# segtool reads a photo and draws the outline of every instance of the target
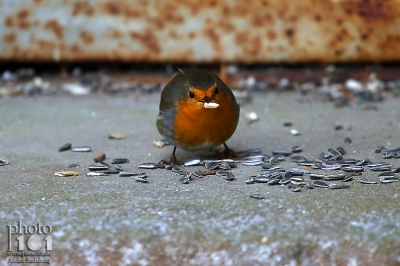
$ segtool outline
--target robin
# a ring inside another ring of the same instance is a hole
[[[199,70],[192,70],[184,72],[182,70],[166,85],[161,94],[161,98],[159,108],[160,111],[156,123],[159,133],[174,146],[173,152],[170,161],[173,164],[178,164],[175,154],[177,147],[189,151],[195,151],[213,148],[223,144],[225,148],[224,154],[228,155],[232,155],[233,151],[229,149],[225,142],[231,137],[236,129],[238,122],[240,109],[232,92],[226,84],[216,75],[207,71]]]

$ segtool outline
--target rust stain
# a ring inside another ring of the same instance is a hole
[[[61,25],[59,23],[56,19],[52,19],[48,21],[47,21],[44,26],[45,29],[52,31],[52,32],[55,36],[59,38],[63,38],[64,27]]]
[[[22,20],[28,19],[27,18],[29,15],[29,11],[25,9],[23,9],[19,11],[18,12],[16,15],[17,19]]]
[[[29,11],[26,9],[20,9],[15,15],[15,19],[17,23],[19,29],[25,29],[23,30],[30,28],[30,23],[28,20],[29,15]]]
[[[14,23],[13,24],[13,20],[10,16],[4,19],[4,25],[7,27],[13,27]]]
[[[392,9],[397,7],[393,5],[395,1],[375,0],[350,0],[346,1],[340,1],[340,3],[348,15],[357,15],[365,19],[388,19],[393,18],[394,13]]]
[[[144,14],[143,10],[140,10],[139,7],[140,5],[143,9],[144,8],[146,4],[137,2],[133,3],[125,1],[118,0],[111,1],[113,0],[108,0],[106,1],[102,1],[102,5],[101,10],[106,14],[113,16],[119,16],[119,15],[132,18],[139,17]]]
[[[10,33],[8,34],[4,34],[3,37],[3,41],[8,44],[14,43],[16,39],[16,37],[15,33]]]
[[[141,42],[142,44],[146,46],[148,50],[156,54],[160,53],[161,49],[160,45],[159,45],[158,41],[155,36],[150,32],[152,31],[147,31],[143,33],[133,32],[131,32],[130,35],[133,40],[137,40]]]
[[[277,33],[273,30],[267,30],[267,31],[266,35],[269,40],[273,41],[277,39]]]
[[[73,44],[70,48],[70,49],[72,53],[73,54],[77,53],[81,50],[80,49],[78,44]]]
[[[75,1],[72,5],[72,16],[83,15],[92,16],[94,13],[94,9],[88,2],[84,1]]]
[[[94,40],[94,37],[92,33],[84,30],[80,31],[80,35],[79,33],[81,39],[85,45],[89,45],[93,44]]]
[[[37,43],[37,47],[38,45],[39,49],[48,50],[47,53],[50,50],[51,51],[55,49],[57,47],[55,43],[51,41],[45,40],[38,40]]]

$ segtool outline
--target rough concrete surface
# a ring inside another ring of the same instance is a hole
[[[229,182],[218,176],[195,177],[188,185],[180,184],[178,174],[164,169],[148,170],[138,169],[138,164],[144,162],[157,162],[170,157],[173,147],[156,148],[151,142],[161,138],[156,129],[155,122],[158,112],[159,92],[147,95],[131,94],[114,96],[96,95],[74,97],[63,94],[45,97],[0,98],[0,157],[11,163],[0,167],[0,263],[7,266],[10,258],[6,254],[8,239],[7,225],[15,225],[18,220],[25,225],[35,224],[50,225],[52,239],[51,265],[400,265],[400,182],[385,184],[379,182],[378,173],[366,169],[362,177],[377,180],[377,185],[360,184],[356,176],[349,189],[335,190],[318,188],[306,189],[296,193],[284,186],[269,186],[265,184],[246,185],[245,180],[251,175],[260,173],[262,166],[245,166],[239,163],[232,171],[238,179]],[[332,103],[317,101],[312,97],[306,98],[293,92],[287,93],[254,93],[252,103],[242,106],[239,127],[227,144],[236,151],[260,147],[264,154],[271,154],[274,149],[290,150],[293,145],[300,145],[303,149],[302,154],[314,161],[322,151],[340,146],[346,150],[345,158],[370,159],[375,162],[387,161],[394,167],[400,167],[400,159],[382,160],[382,154],[373,153],[377,145],[400,147],[400,107],[398,99],[390,97],[370,108],[357,104],[342,108],[335,108]],[[107,155],[106,163],[117,157],[128,158],[131,162],[122,166],[125,171],[139,171],[148,173],[148,184],[135,182],[133,178],[114,175],[99,177],[85,176],[94,156],[102,152]],[[58,152],[58,148],[69,141],[74,146],[91,146],[91,153]],[[79,164],[77,177],[57,177],[53,173],[67,169],[70,164]],[[190,153],[178,150],[177,155],[181,161],[194,157],[204,158],[215,153],[211,152]],[[245,123],[244,114],[251,111],[257,112],[261,120],[251,124]],[[108,134],[118,131],[127,137],[121,140],[109,140]],[[286,170],[299,166],[288,158],[280,164]],[[266,197],[261,200],[250,198],[251,193],[258,193]],[[290,135],[290,128],[298,129],[300,136]],[[13,234],[12,249],[16,251],[16,241]],[[293,127],[283,127],[284,122],[291,122]],[[334,130],[335,125],[342,125],[344,130]],[[188,172],[203,167],[187,167]],[[346,137],[351,138],[351,143],[343,142]],[[319,174],[327,171],[315,170]]]

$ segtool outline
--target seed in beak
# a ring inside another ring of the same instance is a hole
[[[204,108],[211,109],[217,108],[219,105],[218,103],[209,103],[205,102],[204,104]]]

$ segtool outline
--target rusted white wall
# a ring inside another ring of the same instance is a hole
[[[84,61],[91,60],[165,62],[240,62],[244,63],[303,62],[333,62],[398,61],[400,57],[400,0],[241,0],[161,0],[0,0],[0,60],[39,61]]]

